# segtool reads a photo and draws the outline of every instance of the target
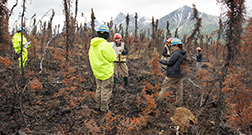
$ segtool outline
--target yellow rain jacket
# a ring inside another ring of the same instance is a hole
[[[21,32],[17,33],[13,36],[12,41],[13,47],[15,51],[16,55],[17,54],[21,53]],[[23,47],[22,55],[23,61],[23,67],[25,67],[26,62],[28,58],[28,52],[27,48],[31,47],[30,46],[30,45],[26,48]],[[23,34],[23,46],[26,42],[27,44],[27,40]],[[21,71],[21,57],[19,57],[18,59],[19,61],[19,65]]]
[[[97,37],[96,37],[91,40],[91,45],[89,51],[89,59],[92,70],[95,77],[100,80],[105,80],[109,78],[113,75],[114,71],[114,65],[113,63],[116,59],[116,55],[114,50],[112,47],[112,45],[103,38]]]

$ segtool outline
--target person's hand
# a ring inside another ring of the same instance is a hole
[[[123,52],[123,49],[120,49],[120,52]]]

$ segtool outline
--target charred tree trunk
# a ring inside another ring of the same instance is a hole
[[[178,28],[176,28],[175,33],[175,38],[179,38],[178,32]]]
[[[138,19],[138,15],[139,14],[135,13],[135,34],[134,38],[136,42],[138,38],[137,36],[138,32],[138,24],[137,26]]]
[[[158,29],[158,25],[159,21],[160,20],[156,19],[155,28],[155,33]]]
[[[188,54],[190,54],[190,53],[195,51],[196,48],[191,48],[190,42],[191,43],[195,38],[195,36],[199,36],[198,37],[201,35],[200,32],[201,22],[202,18],[199,18],[198,15],[198,10],[197,10],[195,5],[193,3],[193,8],[194,14],[192,19],[196,19],[196,24],[195,22],[194,28],[191,34],[188,36],[187,41],[185,44],[187,47],[188,45]]]
[[[167,21],[166,30],[167,31],[166,33],[166,37],[167,41],[171,36],[172,38],[169,28],[169,21]]]
[[[228,8],[226,15],[228,18],[226,22],[227,26],[227,29],[225,30],[226,38],[227,54],[225,59],[224,68],[222,68],[222,73],[220,77],[220,83],[219,96],[217,110],[216,117],[215,134],[218,135],[222,134],[220,130],[220,124],[222,116],[221,112],[222,112],[224,104],[224,93],[222,92],[223,84],[225,78],[228,74],[228,69],[231,65],[235,63],[235,56],[237,56],[240,54],[239,49],[238,49],[241,42],[242,27],[242,23],[244,20],[244,11],[245,9],[244,0],[232,1],[234,0],[229,0],[227,1],[221,1],[224,6],[225,4]]]
[[[154,17],[152,17],[152,38],[154,41],[155,37],[155,24]]]
[[[75,5],[75,17],[74,18],[76,22],[78,10],[78,0],[76,0]]]
[[[52,16],[50,17],[50,21],[48,23],[48,30],[47,31],[48,35],[48,39],[51,39],[52,37],[52,23],[55,13],[53,9],[52,10]]]
[[[95,15],[93,11],[93,8],[91,8],[91,21],[92,33],[92,37],[95,37],[96,34],[95,29],[95,19],[96,19]]]
[[[64,0],[64,6],[65,16],[65,20],[66,34],[66,60],[68,60],[69,46],[70,46],[69,39],[69,19],[70,21],[69,16],[69,6],[71,5],[68,5],[68,1],[66,0]]]
[[[23,54],[22,56],[23,52],[23,32],[21,32],[21,53],[20,51],[21,57],[21,66],[22,76],[24,79],[24,74],[23,59]],[[21,27],[24,28],[24,24],[23,21],[25,9],[26,8],[25,5],[26,1],[24,0],[23,1],[23,9],[21,19]]]
[[[127,14],[126,19],[126,31],[125,35],[126,33],[125,39],[128,44],[127,40],[128,42],[128,30],[130,18],[129,20],[129,14]]]
[[[44,22],[44,24],[42,28],[40,29],[42,29],[41,40],[41,45],[40,52],[42,56],[44,48],[44,44],[46,41],[45,42],[46,38],[46,34],[43,33],[46,33],[46,22]]]
[[[216,49],[215,53],[215,57],[218,58],[219,54],[219,49],[220,45],[219,47],[220,43],[220,40],[223,29],[223,26],[221,18],[219,20],[219,28],[217,34],[216,48],[214,49]]]

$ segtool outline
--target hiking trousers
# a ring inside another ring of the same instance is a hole
[[[201,69],[201,63],[203,62],[196,62],[196,67],[197,69]]]
[[[167,93],[171,87],[176,89],[176,104],[180,106],[182,105],[183,101],[183,77],[166,77],[163,82],[161,86],[161,92],[160,90],[158,99],[161,100],[163,100],[165,97]]]
[[[113,74],[111,77],[106,80],[102,80],[96,79],[96,84],[97,86],[95,96],[96,104],[96,108],[98,108],[102,111],[107,112],[109,109],[109,103],[112,96],[113,82]]]
[[[22,67],[21,66],[23,65],[23,68],[26,66],[26,62],[28,58],[28,50],[26,48],[23,48],[23,52],[22,52],[22,62],[21,62],[21,56],[18,58],[18,61],[19,61],[19,69],[20,69],[20,74],[22,74]],[[23,63],[22,63],[23,62]]]
[[[126,64],[126,62],[122,63],[116,63],[115,61],[114,66],[114,74],[117,79],[119,75],[119,70],[123,71],[122,72],[122,76],[124,77],[128,77],[128,68]]]

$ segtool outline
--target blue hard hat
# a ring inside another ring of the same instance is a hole
[[[26,30],[22,27],[20,27],[16,30],[19,31],[17,32],[24,31]]]
[[[177,38],[175,38],[171,41],[171,45],[173,45],[182,44],[181,40]]]
[[[109,34],[109,28],[105,25],[100,25],[98,28],[97,32],[108,32]]]

